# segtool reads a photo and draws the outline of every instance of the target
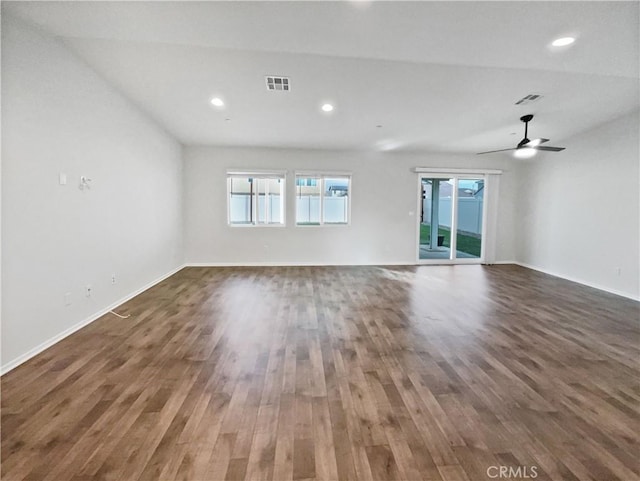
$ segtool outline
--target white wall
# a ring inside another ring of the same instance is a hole
[[[142,114],[55,39],[34,30],[4,14],[2,20],[2,327],[2,365],[5,370],[110,305],[169,272],[182,264],[182,230],[181,199],[182,165],[180,145]],[[89,191],[78,190],[79,175],[91,177],[94,183]],[[68,185],[58,185],[59,172],[67,173]],[[84,288],[91,283],[93,290],[91,298],[85,298]],[[71,305],[65,308],[64,295],[71,292]],[[112,273],[117,275],[117,284],[111,285]]]
[[[639,257],[640,243],[639,233],[640,211],[639,133],[640,119],[637,111],[561,143],[567,148],[563,152],[533,159],[525,164],[519,173],[521,195],[517,229],[519,236],[517,260],[526,265],[577,281],[634,298],[639,298],[640,261]]]
[[[411,169],[418,166],[461,168],[500,168],[505,170],[500,181],[500,209],[498,215],[496,261],[514,261],[513,202],[516,183],[509,159],[493,159],[442,154],[407,154],[339,152],[304,150],[192,147],[185,149],[185,258],[187,263],[203,263],[352,264],[414,263],[416,259],[416,238],[418,198],[418,177]],[[287,210],[286,227],[231,227],[227,225],[226,169],[253,169],[284,169],[288,171],[286,199]],[[297,170],[352,171],[352,191],[351,226],[295,226],[295,196],[293,174]]]

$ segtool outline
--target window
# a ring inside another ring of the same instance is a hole
[[[349,220],[350,204],[349,205],[351,177],[347,175],[323,174],[297,174],[296,179],[296,225],[348,224]]]
[[[228,173],[228,217],[230,225],[284,225],[284,197],[285,178],[284,174],[246,173]]]
[[[296,180],[296,185],[299,186],[315,187],[318,183],[318,179],[314,178],[309,178],[297,177]]]

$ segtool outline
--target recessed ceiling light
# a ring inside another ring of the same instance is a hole
[[[556,39],[552,42],[552,46],[557,47],[567,46],[575,42],[575,38],[573,37],[564,37]]]
[[[224,104],[223,100],[217,97],[215,97],[211,99],[211,104],[217,107],[221,107],[225,105]]]
[[[330,112],[334,110],[334,109],[333,105],[326,103],[322,105],[321,109],[325,112]]]
[[[536,149],[528,148],[521,148],[515,150],[514,155],[517,158],[530,158],[536,155],[537,150]]]

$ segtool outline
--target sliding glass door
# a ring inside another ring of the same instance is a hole
[[[433,176],[425,175],[420,177],[420,206],[418,260],[427,263],[477,263],[483,261],[483,232],[485,221],[485,181],[484,176]]]
[[[451,250],[452,205],[451,200],[452,187],[456,179],[436,178],[422,178],[421,182],[422,186],[422,202],[420,230],[420,244],[419,259],[449,259]]]
[[[457,258],[482,259],[482,238],[484,214],[484,179],[472,178],[457,179],[458,184],[456,210],[456,231],[455,253]]]

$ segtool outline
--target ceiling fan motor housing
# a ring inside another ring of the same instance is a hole
[[[528,135],[528,122],[532,120],[533,119],[533,115],[532,114],[528,114],[521,117],[520,120],[525,123],[525,134],[523,139],[518,143],[517,148],[518,149],[522,148],[527,144],[530,142],[527,135]]]

